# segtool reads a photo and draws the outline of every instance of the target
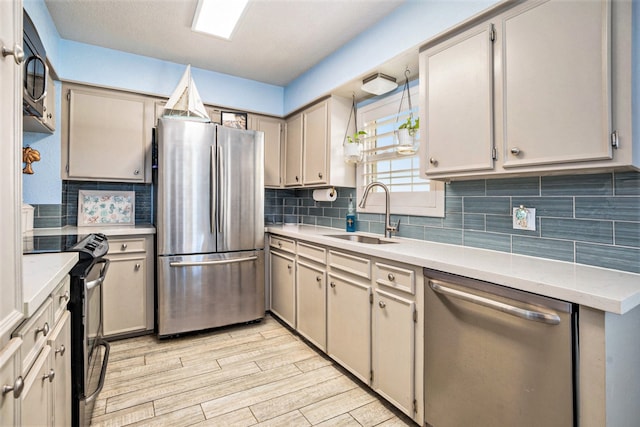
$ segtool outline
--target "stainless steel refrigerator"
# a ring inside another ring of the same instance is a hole
[[[155,210],[157,233],[157,332],[161,337],[260,319],[265,313],[264,276],[264,193],[263,182],[264,142],[262,132],[233,129],[205,122],[176,118],[160,118],[157,128],[157,169],[154,173]]]

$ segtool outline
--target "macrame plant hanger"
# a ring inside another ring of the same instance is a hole
[[[357,114],[355,96],[355,92],[352,96],[352,106],[346,128],[343,145],[344,159],[346,163],[358,163],[362,161],[363,151],[363,144],[359,136],[367,134],[363,131],[358,131],[357,120]],[[355,131],[353,135],[349,135],[349,125],[353,116]]]
[[[406,94],[409,110],[409,116],[406,120],[399,124],[397,128],[394,132],[396,141],[396,150],[399,154],[408,155],[412,155],[417,151],[419,144],[419,140],[417,137],[417,131],[419,127],[419,118],[414,120],[413,111],[409,86],[409,79],[410,71],[407,67],[405,71],[405,81],[396,120],[397,125],[398,124],[403,103]]]

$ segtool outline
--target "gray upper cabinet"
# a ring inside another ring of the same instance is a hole
[[[62,160],[62,179],[125,182],[151,182],[151,158],[150,154],[154,113],[154,103],[152,99],[138,95],[109,90],[66,85],[63,89]]]
[[[611,159],[613,151],[610,142],[611,125],[610,78],[610,3],[599,1],[574,2],[550,1],[542,3],[535,2],[507,13],[501,22],[502,48],[501,99],[503,103],[504,167],[510,167],[607,159]]]
[[[632,60],[631,7],[629,3],[608,0],[576,2],[550,0],[546,1],[505,3],[451,30],[424,46],[420,54],[421,104],[421,122],[424,128],[420,157],[422,175],[436,179],[466,178],[563,172],[639,167],[638,142],[632,140],[631,98],[632,90],[631,64]]]
[[[249,115],[249,122],[250,129],[264,132],[264,185],[268,188],[277,188],[283,186],[282,149],[282,139],[284,127],[284,120],[276,118],[256,115]]]
[[[483,24],[426,51],[420,57],[420,80],[427,83],[421,85],[421,123],[427,138],[428,144],[421,144],[422,158],[428,160],[423,164],[427,174],[435,175],[464,171],[493,170],[494,131],[493,88],[494,69],[493,58],[493,24]],[[462,119],[466,125],[459,126]]]

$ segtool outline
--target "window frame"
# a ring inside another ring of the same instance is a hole
[[[429,191],[424,191],[390,192],[390,210],[393,215],[407,215],[437,217],[444,217],[445,187],[443,182],[431,180],[427,180],[429,184]],[[398,110],[402,96],[402,91],[398,91],[390,95],[383,97],[358,108],[357,115],[359,124],[363,124],[367,121],[372,120],[372,116],[385,117],[398,114]],[[385,213],[386,205],[385,194],[378,186],[368,196],[365,208],[357,207],[357,213]],[[365,175],[366,156],[364,161],[358,164],[356,174],[356,185],[357,201],[362,200],[365,185]],[[410,96],[417,100],[419,95],[419,85],[410,86]],[[418,165],[413,169],[420,173],[420,166],[419,149],[414,156],[401,156],[418,158]],[[420,135],[420,144],[425,144],[424,138]],[[417,194],[423,194],[425,197],[416,197]],[[414,112],[414,116],[418,116],[418,112]],[[399,115],[403,117],[403,111]]]

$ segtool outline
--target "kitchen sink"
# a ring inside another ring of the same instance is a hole
[[[345,240],[349,240],[355,242],[369,244],[385,244],[398,243],[390,240],[385,240],[377,237],[354,234],[332,235],[325,235],[325,236]]]

